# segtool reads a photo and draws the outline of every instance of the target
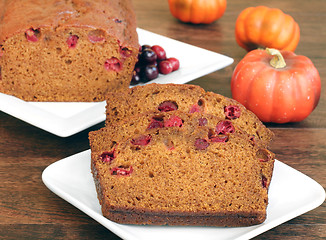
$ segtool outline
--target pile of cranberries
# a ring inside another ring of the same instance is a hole
[[[145,83],[152,80],[157,78],[159,74],[168,74],[174,71],[179,69],[179,60],[173,57],[168,58],[167,59],[165,49],[158,45],[149,46],[151,45],[141,45],[138,57],[138,61],[136,64],[130,85],[135,85],[139,83]]]

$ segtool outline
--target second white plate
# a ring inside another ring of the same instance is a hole
[[[0,92],[0,110],[39,128],[61,137],[67,137],[86,129],[105,120],[105,102],[86,103],[76,102],[63,103],[53,102],[27,102]],[[170,83],[183,84],[202,76],[213,72],[223,68],[233,63],[233,59],[229,57],[168,38],[142,29],[137,29],[140,44],[161,45],[166,51],[168,57],[175,57],[179,59],[180,63],[180,69],[167,75],[161,75],[156,79],[150,82],[159,83]]]

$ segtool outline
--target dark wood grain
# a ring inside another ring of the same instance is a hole
[[[134,0],[138,26],[144,29],[203,48],[230,56],[234,59],[234,64],[223,69],[197,79],[191,82],[209,90],[231,97],[230,83],[233,70],[236,65],[247,53],[237,45],[234,35],[235,20],[240,12],[246,7],[262,5],[279,8],[294,17],[301,29],[301,38],[296,53],[310,58],[318,69],[322,82],[322,92],[319,104],[313,113],[305,120],[299,123],[279,124],[267,124],[275,133],[275,139],[272,144],[271,149],[276,153],[277,159],[296,169],[317,181],[325,188],[326,184],[326,91],[324,87],[326,79],[326,0],[297,1],[283,0],[253,0],[249,1],[235,0],[229,1],[225,15],[219,20],[209,25],[197,25],[181,23],[170,14],[167,1]],[[87,135],[90,130],[98,129],[105,124],[101,123],[77,134],[67,138],[60,138],[30,125],[0,111],[0,239],[119,239],[117,236],[71,205],[54,194],[46,188],[41,179],[42,172],[48,165],[61,159],[89,148]],[[324,203],[319,207],[270,230],[254,238],[256,239],[326,239],[326,204]],[[194,62],[201,60],[194,58]]]

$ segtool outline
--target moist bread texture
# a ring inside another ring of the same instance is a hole
[[[9,0],[0,2],[0,43],[1,47],[0,54],[0,92],[18,97],[27,101],[103,101],[108,91],[115,91],[128,88],[137,58],[139,49],[138,38],[136,30],[136,20],[131,0],[95,0],[91,1],[85,0]]]
[[[91,167],[103,215],[116,222],[131,224],[225,226],[247,226],[262,223],[266,217],[266,210],[268,203],[268,189],[274,165],[274,154],[256,142],[234,122],[213,115],[200,112],[190,113],[177,110],[165,112],[153,111],[131,116],[94,132],[90,132],[89,137],[91,149]]]
[[[241,104],[234,100],[212,92],[206,92],[201,86],[186,84],[157,84],[153,83],[142,86],[137,86],[122,92],[112,92],[108,94],[106,109],[106,125],[108,126],[116,122],[142,112],[153,111],[169,111],[180,110],[188,113],[199,112],[211,114],[230,121],[238,126],[244,131],[251,135],[254,141],[259,141],[266,146],[270,143],[274,135],[252,112],[248,110]]]

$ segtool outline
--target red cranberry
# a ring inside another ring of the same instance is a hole
[[[77,43],[77,42],[79,38],[77,35],[70,35],[67,40],[68,47],[73,49],[74,48],[76,47]]]
[[[260,162],[267,162],[271,160],[272,158],[272,157],[269,151],[265,149],[259,149],[256,154]]]
[[[153,65],[155,64],[152,64],[145,66],[144,71],[145,77],[147,81],[153,80],[154,79],[158,77],[159,72],[157,66]]]
[[[192,106],[191,107],[189,113],[201,112],[202,111],[201,107],[197,104],[196,104]]]
[[[226,106],[224,109],[224,111],[226,118],[231,119],[235,119],[240,117],[241,111],[239,106],[233,105],[229,105],[231,106]]]
[[[130,50],[126,47],[121,47],[120,49],[120,53],[123,58],[127,58],[131,56],[132,52],[131,50]]]
[[[139,74],[136,73],[136,71],[134,71],[132,77],[132,81],[131,79],[130,85],[135,85],[139,83],[141,79],[140,78]]]
[[[121,23],[123,21],[117,18],[116,18],[114,19],[115,23]]]
[[[166,60],[164,60],[160,62],[158,66],[159,68],[159,72],[162,74],[168,74],[172,72],[173,68],[172,64],[168,61]]]
[[[144,51],[146,49],[151,49],[151,46],[147,44],[143,45],[142,45],[140,49],[140,52]]]
[[[255,137],[254,135],[253,135],[249,137],[249,140],[253,146],[256,144]]]
[[[107,151],[103,152],[100,156],[100,158],[102,161],[103,162],[107,162],[111,163],[114,159],[116,157],[115,150],[114,148],[112,151]]]
[[[263,174],[262,176],[262,185],[265,189],[267,186],[267,179]]]
[[[138,137],[138,138],[130,140],[132,141],[130,142],[134,145],[136,145],[145,146],[149,144],[151,140],[151,136],[149,135],[142,135]]]
[[[170,101],[166,101],[162,102],[158,107],[158,110],[162,112],[164,112],[173,111],[178,109],[178,106],[176,102]]]
[[[172,65],[173,70],[171,71],[175,71],[179,69],[180,65],[179,60],[173,57],[167,59]]]
[[[139,48],[138,61],[136,64],[135,69],[138,68],[141,70],[136,72],[136,76],[132,80],[130,84],[135,85],[139,83],[145,83],[152,80],[157,78],[160,75],[156,73],[167,74],[178,69],[179,67],[179,61],[175,58],[169,58],[169,60],[166,59],[166,54],[165,49],[158,45],[149,46],[151,45],[140,45]],[[123,59],[125,58],[123,53],[121,53]]]
[[[199,119],[199,126],[203,126],[207,125],[208,121],[207,118],[203,118],[205,117]]]
[[[223,135],[219,134],[221,135],[215,135],[210,137],[210,141],[213,142],[227,142],[229,138],[228,137],[227,135]]]
[[[164,127],[181,127],[183,126],[183,122],[181,118],[177,116],[171,116],[168,120],[164,121]]]
[[[38,37],[40,34],[40,29],[35,29],[31,28],[27,30],[26,29],[25,35],[26,39],[31,42],[36,42],[38,41]]]
[[[128,169],[124,167],[116,167],[112,169],[111,170],[111,175],[124,176],[128,176],[132,174],[133,170],[132,166],[130,166],[129,169]]]
[[[155,52],[151,49],[149,48],[145,48],[147,49],[144,49],[140,55],[140,60],[145,63],[152,63],[156,61],[157,60],[157,56]]]
[[[199,138],[197,139],[196,140],[194,146],[195,144],[195,146],[198,150],[202,150],[206,149],[209,145],[209,142],[208,141],[204,139]]]
[[[95,43],[104,43],[105,41],[105,31],[97,29],[95,30],[93,30],[88,33],[88,38],[90,42]]]
[[[138,74],[141,72],[141,66],[140,66],[136,63],[134,71]]]
[[[216,125],[215,130],[216,134],[222,134],[233,133],[235,132],[235,128],[234,127],[230,121],[222,121],[220,122]]]
[[[166,54],[165,50],[160,46],[158,45],[154,45],[150,48],[156,53],[157,57],[157,60],[165,60],[166,58]]]
[[[113,71],[118,72],[121,70],[122,70],[122,64],[120,60],[114,57],[111,58],[106,60],[104,64],[105,69],[109,71]]]
[[[161,119],[153,117],[150,124],[149,125],[147,129],[150,130],[148,129],[162,128],[164,127],[163,120],[164,119]]]
[[[214,142],[227,142],[229,138],[228,135],[221,134],[217,134],[214,132],[215,131],[210,129],[208,133],[208,135],[209,141]]]

